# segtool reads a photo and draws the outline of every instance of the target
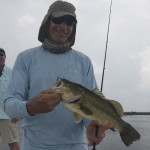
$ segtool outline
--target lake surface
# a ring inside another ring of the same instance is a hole
[[[150,115],[130,115],[128,116],[124,116],[123,119],[124,120],[130,124],[140,133],[141,137],[141,139],[137,141],[133,142],[133,144],[128,147],[125,146],[121,139],[118,131],[114,132],[110,130],[107,131],[106,134],[105,138],[100,144],[96,146],[96,150],[150,150]],[[90,147],[89,150],[92,150],[92,147]]]
[[[128,147],[126,147],[122,141],[118,132],[114,132],[110,130],[109,129],[106,133],[106,136],[104,140],[98,145],[96,146],[96,150],[150,150],[150,115],[132,115],[130,116],[124,116],[123,119],[124,120],[131,124],[141,135],[141,139],[135,142],[133,142],[133,144]],[[8,146],[1,143],[1,137],[0,139],[0,150],[9,150]],[[90,147],[89,150],[92,150],[92,147]]]

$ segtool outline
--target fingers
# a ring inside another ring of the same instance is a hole
[[[45,96],[46,99],[51,98],[49,99],[61,101],[62,97],[61,99],[61,94],[60,94],[56,92],[55,91],[55,90],[51,88],[40,92],[41,95],[45,95]]]
[[[87,137],[89,141],[88,146],[93,146],[94,142],[96,144],[98,144],[102,141],[105,136],[105,133],[101,133],[103,134],[100,134],[100,136],[96,137],[87,136]]]
[[[49,89],[41,91],[40,94],[48,94],[52,93],[53,90],[50,88]]]
[[[51,100],[49,101],[54,100],[61,101],[61,95],[57,93],[54,92],[52,88],[45,90],[40,92],[39,96],[40,94],[42,98],[42,100],[50,102],[48,101]]]
[[[61,98],[59,94],[49,94],[47,98],[45,100],[45,104],[46,102],[48,106],[50,111],[52,111],[55,107],[55,106],[59,104],[61,100]]]
[[[94,124],[91,125],[93,125],[91,130],[89,135],[87,135],[87,137],[89,141],[88,146],[92,146],[95,142],[95,144],[99,144],[103,139],[105,136],[105,131],[104,127],[96,124],[98,128],[96,132],[96,126],[94,126],[95,122]]]
[[[12,118],[11,121],[13,123],[17,123],[18,121],[18,119],[14,118]]]
[[[99,126],[101,124],[97,121],[95,120],[91,122],[90,125],[90,126],[95,127],[95,126]]]
[[[106,125],[99,125],[101,124],[97,121],[92,121],[89,125],[87,129],[87,137],[89,141],[88,145],[91,146],[95,143],[95,144],[99,144],[103,139],[105,136],[105,132],[108,128],[109,129],[113,128],[113,125],[110,124]],[[96,131],[96,127],[98,127],[97,134]]]
[[[46,113],[52,111],[56,106],[57,105],[60,103],[61,99],[61,95],[57,93],[50,93],[50,89],[42,91],[37,95],[32,99],[33,100],[28,101],[26,107],[27,105],[27,110],[30,115],[35,115],[41,113]]]
[[[39,100],[38,100],[40,104],[41,102],[41,106],[46,107],[47,107],[48,111],[52,111],[55,107],[55,106],[59,104],[61,100],[61,98],[60,94],[57,94],[54,93],[50,94],[41,94]]]
[[[107,124],[109,125],[105,125],[101,127],[101,132],[105,132],[106,130],[114,128],[115,127],[111,124]]]
[[[62,90],[61,89],[56,87],[57,88],[50,88],[46,90],[42,91],[41,90],[41,94],[46,94],[57,93],[61,94],[62,92]]]

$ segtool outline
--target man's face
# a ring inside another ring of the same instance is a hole
[[[1,52],[0,50],[0,66],[4,66],[6,57],[4,52]]]
[[[50,20],[49,29],[49,35],[48,40],[53,43],[58,45],[62,45],[68,42],[68,40],[73,30],[73,25],[74,21],[73,23],[74,19],[73,21],[71,16],[70,18],[68,17],[61,17],[59,18],[52,18],[51,22]]]

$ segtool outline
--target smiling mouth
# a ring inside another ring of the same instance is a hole
[[[63,31],[57,31],[56,29],[57,35],[61,38],[68,38],[69,37],[69,33],[66,31],[67,32]]]
[[[67,39],[68,38],[68,34],[63,33],[59,33],[58,31],[59,38],[64,40]],[[64,38],[65,38],[66,39],[64,39]]]

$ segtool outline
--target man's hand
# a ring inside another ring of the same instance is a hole
[[[13,123],[17,123],[18,121],[18,119],[14,118],[12,118],[11,121]]]
[[[40,93],[31,100],[30,99],[27,103],[27,110],[30,115],[35,115],[41,113],[46,113],[52,111],[56,106],[57,105],[58,105],[61,100],[61,98],[60,94],[53,93],[49,92],[52,90],[50,89],[46,90],[45,90]]]
[[[92,121],[89,125],[87,129],[87,134],[88,142],[89,140],[88,146],[93,146],[94,143],[98,144],[102,141],[105,136],[105,131],[108,129],[114,128],[113,127],[111,124],[103,126],[101,125],[100,124],[98,121]],[[96,131],[96,126],[98,126],[98,130],[97,137],[95,137]]]

